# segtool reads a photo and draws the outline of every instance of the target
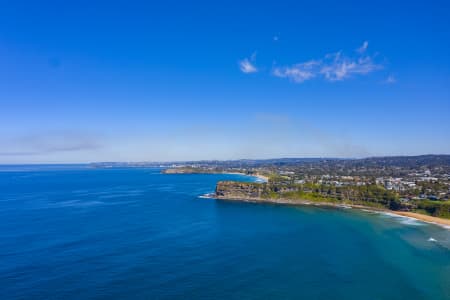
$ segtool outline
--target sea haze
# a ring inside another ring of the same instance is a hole
[[[283,206],[203,199],[198,196],[213,191],[217,180],[254,181],[252,177],[219,174],[163,175],[157,168],[125,168],[97,169],[86,166],[65,166],[57,167],[40,166],[0,166],[0,299],[279,299],[450,299],[450,231],[437,226],[394,216],[350,209]]]

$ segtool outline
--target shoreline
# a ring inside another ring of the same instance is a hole
[[[241,175],[246,176],[259,178],[261,180],[267,183],[269,181],[269,177],[263,175],[257,174],[252,175],[239,172],[225,172],[221,174],[239,175]]]
[[[287,205],[298,206],[316,206],[321,207],[342,208],[347,209],[351,208],[373,212],[378,213],[392,214],[399,217],[408,218],[422,222],[435,225],[445,229],[450,230],[450,220],[442,218],[412,212],[400,211],[396,211],[362,205],[350,204],[340,204],[325,202],[318,202],[303,200],[281,199],[246,198],[237,198],[218,196],[214,194],[207,194],[200,197],[225,201],[234,201],[255,203]]]
[[[269,182],[269,177],[262,175],[258,174],[254,176],[257,177],[264,181],[265,182]],[[251,176],[253,176],[252,174]]]
[[[164,174],[169,174],[167,175],[174,174],[222,174],[235,175],[239,175],[253,177],[257,178],[267,183],[269,181],[269,177],[259,174],[248,174],[240,172],[225,172],[227,171],[221,172],[176,172],[176,171],[168,173],[165,173],[166,170],[177,170],[175,169],[163,169],[162,172]]]
[[[418,220],[428,223],[438,225],[450,230],[450,220],[432,216],[422,214],[413,212],[401,211],[388,211],[400,216],[401,216]]]
[[[381,213],[392,214],[400,217],[413,219],[422,222],[439,226],[448,230],[450,230],[450,220],[418,213],[405,211],[395,211],[382,208],[353,204],[341,204],[326,202],[317,202],[305,200],[296,200],[283,198],[275,199],[253,198],[237,198],[218,196],[213,193],[199,196],[200,198],[204,198],[228,201],[236,201],[257,203],[305,206],[317,206],[337,208],[351,208],[369,211],[377,213]],[[257,178],[265,182],[269,182],[269,177],[259,174],[247,174],[240,172],[216,172],[208,173],[197,173],[200,174],[223,174],[247,176]],[[194,174],[192,173],[171,173],[174,174]]]

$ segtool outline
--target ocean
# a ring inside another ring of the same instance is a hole
[[[0,166],[0,299],[277,299],[450,299],[450,230],[410,219],[358,210],[246,203],[198,198],[203,194],[212,192],[218,180],[255,181],[253,177],[218,174],[164,175],[157,169],[116,168],[112,169],[94,169],[81,165],[47,166],[24,166]]]

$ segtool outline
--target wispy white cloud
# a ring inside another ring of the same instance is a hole
[[[273,75],[283,78],[288,78],[293,81],[299,83],[309,80],[317,76],[317,68],[321,62],[317,61],[310,61],[306,62],[287,67],[281,67],[273,69]]]
[[[365,52],[367,49],[369,44],[368,41],[364,41],[363,43],[356,51],[361,54]]]
[[[256,53],[253,53],[250,58],[251,59],[247,58],[239,61],[239,66],[240,70],[244,73],[254,73],[258,72],[258,69],[255,64],[256,57]]]
[[[258,71],[258,70],[255,65],[252,64],[249,59],[246,58],[242,60],[239,63],[240,70],[244,73],[254,73]]]
[[[364,75],[380,69],[383,67],[381,65],[374,63],[372,57],[368,56],[363,56],[355,58],[347,57],[343,56],[341,52],[336,53],[327,55],[326,59],[320,69],[320,74],[324,75],[326,80],[333,81],[339,81],[350,77],[353,75]]]
[[[386,84],[393,84],[397,82],[397,80],[393,75],[389,75],[384,82]]]
[[[305,62],[283,67],[275,67],[272,72],[275,77],[288,78],[294,82],[299,83],[316,78],[322,78],[328,81],[340,81],[351,77],[355,75],[365,75],[383,68],[383,65],[374,62],[374,57],[363,53],[367,50],[368,43],[364,42],[363,46],[358,49],[364,49],[362,52],[358,50],[359,55],[355,56],[345,56],[342,52],[338,52],[325,55],[322,59],[312,60]]]
[[[1,147],[0,156],[26,156],[52,154],[62,152],[70,152],[94,150],[98,149],[102,147],[99,137],[88,133],[73,131],[59,131],[57,132],[51,132],[31,134],[17,137],[13,139],[1,139],[0,142]]]

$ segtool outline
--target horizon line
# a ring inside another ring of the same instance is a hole
[[[402,157],[406,158],[430,156],[450,156],[450,154],[437,154],[427,153],[429,154],[407,155],[382,155],[378,156],[356,157],[339,157],[325,156],[283,157],[261,158],[251,158],[229,159],[214,159],[192,160],[179,160],[157,161],[150,161],[152,160],[144,161],[102,161],[80,162],[52,162],[10,163],[0,163],[0,166],[25,165],[88,165],[95,164],[118,163],[149,163],[160,164],[196,162],[226,162],[249,161],[266,161],[270,160],[297,159],[318,159],[341,160],[359,160],[375,158],[397,158]]]

